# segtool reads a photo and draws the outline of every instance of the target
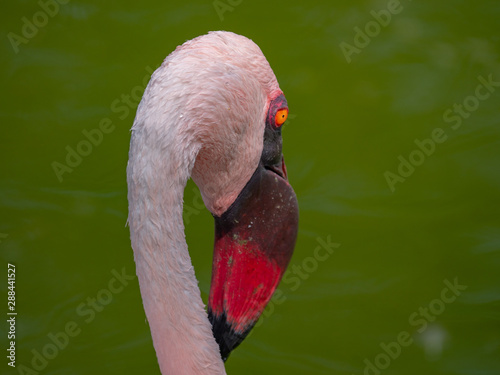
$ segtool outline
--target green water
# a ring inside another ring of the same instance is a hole
[[[260,46],[274,70],[290,106],[290,118],[284,130],[284,149],[289,176],[300,204],[300,231],[291,267],[258,327],[229,358],[226,366],[228,374],[500,374],[500,234],[499,230],[500,144],[500,64],[499,3],[495,1],[360,1],[337,5],[324,1],[253,2],[232,0],[212,1],[128,1],[105,3],[71,1],[49,9],[52,15],[43,16],[40,4],[33,0],[4,4],[1,17],[1,99],[0,247],[2,262],[2,319],[7,319],[7,263],[16,266],[16,369],[9,367],[3,355],[0,374],[23,374],[36,367],[39,374],[159,374],[158,366],[142,306],[126,222],[127,210],[125,172],[131,127],[144,80],[178,44],[210,30],[230,30],[250,37]],[[204,301],[209,289],[213,227],[211,215],[201,207],[196,187],[190,182],[186,191],[186,235]],[[96,128],[103,136],[91,150],[80,143]],[[0,331],[2,351],[9,347],[6,321]],[[64,159],[77,145],[85,156]],[[40,26],[27,27],[24,18]]]

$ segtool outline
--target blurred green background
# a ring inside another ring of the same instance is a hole
[[[7,311],[7,262],[16,264],[17,294],[16,370],[8,366],[4,355],[0,374],[30,373],[28,367],[42,374],[159,374],[159,370],[139,292],[128,230],[125,172],[131,127],[144,80],[178,44],[211,30],[229,30],[250,37],[261,47],[276,75],[290,106],[290,117],[284,131],[284,149],[289,177],[299,199],[301,220],[298,240],[290,270],[257,328],[231,356],[226,365],[228,374],[500,374],[500,233],[499,228],[500,126],[500,4],[496,1],[354,1],[341,5],[325,1],[254,2],[242,0],[164,2],[160,1],[64,1],[19,1],[4,3],[0,26],[2,36],[0,66],[1,97],[0,250],[2,261],[2,311]],[[209,290],[214,220],[201,205],[196,186],[190,181],[185,194],[187,240],[204,301]],[[101,141],[89,150],[82,141],[103,122],[108,124]],[[115,273],[127,275],[117,293],[108,290]],[[69,158],[72,165],[61,171],[69,150],[77,147],[86,156]],[[6,353],[8,325],[1,325],[0,344]],[[58,335],[69,324],[73,337]],[[331,254],[315,249],[329,242]],[[50,337],[59,337],[59,348],[55,347]]]

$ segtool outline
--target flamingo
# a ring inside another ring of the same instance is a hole
[[[248,38],[229,32],[216,31],[193,39],[176,48],[153,74],[139,105],[132,129],[127,173],[130,235],[141,294],[157,357],[162,374],[225,374],[224,363],[230,353],[245,337],[254,326],[277,286],[290,260],[295,244],[298,225],[298,206],[296,196],[288,181],[282,150],[281,128],[288,114],[287,102],[273,72],[259,47]],[[215,237],[212,275],[207,311],[202,300],[186,243],[182,218],[184,189],[190,177],[198,186],[205,206],[212,213],[215,223]]]

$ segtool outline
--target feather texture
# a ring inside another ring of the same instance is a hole
[[[206,314],[185,240],[182,213],[183,192],[188,178],[192,177],[200,189],[205,205],[215,215],[221,215],[234,201],[257,167],[261,153],[265,119],[270,99],[280,91],[274,74],[258,46],[247,38],[228,32],[212,32],[185,43],[170,54],[153,74],[138,108],[132,131],[127,173],[129,210],[129,223],[138,277],[145,310],[162,374],[225,374],[224,366]]]

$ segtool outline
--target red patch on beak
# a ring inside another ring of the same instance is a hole
[[[212,324],[214,335],[220,347],[222,358],[225,360],[229,354],[244,338],[253,327],[272,296],[292,256],[298,228],[298,206],[295,193],[286,179],[286,170],[282,161],[278,166],[279,171],[261,164],[231,207],[220,217],[215,217],[216,230],[212,280],[208,305],[209,318]]]
[[[253,323],[257,321],[262,311],[267,304],[280,280],[282,272],[276,262],[266,256],[256,245],[250,241],[239,238],[237,234],[233,238],[223,237],[217,240],[215,244],[214,265],[218,268],[212,280],[211,293],[209,304],[212,308],[212,314],[217,315],[226,314],[226,321],[235,331],[243,333]],[[250,234],[245,238],[252,238]]]

